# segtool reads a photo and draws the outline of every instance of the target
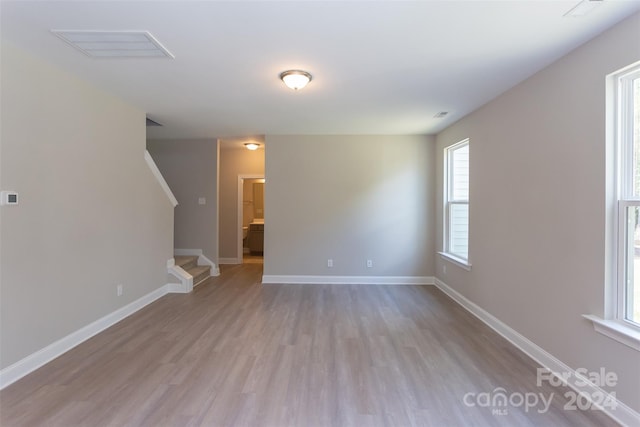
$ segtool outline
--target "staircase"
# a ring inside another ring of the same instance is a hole
[[[193,285],[194,287],[210,277],[211,267],[207,265],[201,266],[197,264],[198,260],[198,256],[174,256],[175,264],[180,267],[192,276],[193,276]]]

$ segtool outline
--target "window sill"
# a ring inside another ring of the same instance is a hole
[[[439,255],[444,259],[468,271],[471,271],[472,266],[468,261],[445,252],[438,252]]]
[[[602,318],[592,315],[583,315],[583,317],[591,321],[596,331],[613,339],[638,351],[640,351],[640,331],[619,321],[602,319]]]

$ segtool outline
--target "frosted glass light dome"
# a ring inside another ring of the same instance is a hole
[[[300,70],[289,70],[281,73],[280,76],[281,80],[290,88],[296,91],[303,88],[312,80],[312,76],[307,72]]]

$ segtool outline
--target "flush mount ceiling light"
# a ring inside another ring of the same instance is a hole
[[[296,91],[305,87],[312,79],[311,74],[305,71],[299,70],[289,70],[281,73],[280,78],[288,87]]]
[[[254,151],[258,149],[260,145],[260,144],[253,142],[249,142],[251,143],[245,143],[244,146],[249,150]]]

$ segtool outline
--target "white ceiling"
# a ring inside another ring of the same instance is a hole
[[[640,1],[607,0],[589,14],[580,18],[562,17],[577,1],[550,0],[474,1],[185,1],[1,1],[0,8],[2,38],[128,101],[165,126],[148,129],[149,138],[204,138],[257,136],[268,134],[434,134],[624,18],[640,10]],[[141,30],[150,32],[176,58],[96,59],[85,56],[49,32],[54,30]],[[300,93],[287,89],[278,78],[279,72],[291,68],[308,70],[314,80]],[[432,118],[438,111],[450,111],[445,119]]]

